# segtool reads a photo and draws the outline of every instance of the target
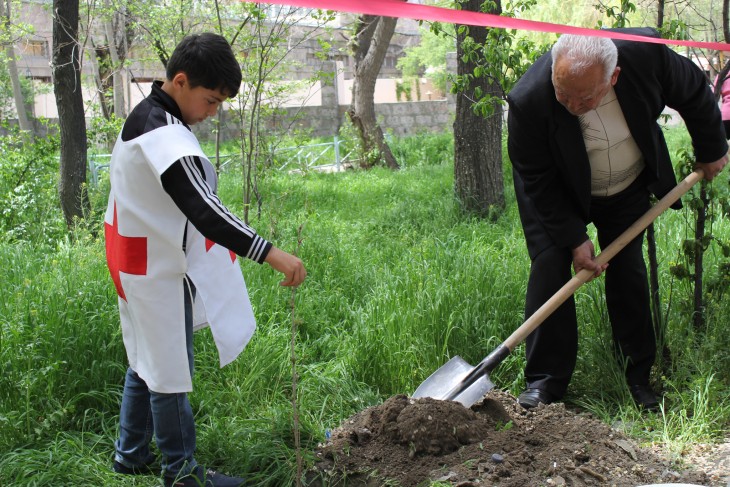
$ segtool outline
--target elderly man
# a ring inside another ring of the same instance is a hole
[[[605,293],[616,353],[624,369],[629,389],[637,405],[650,410],[658,407],[657,397],[648,384],[656,347],[651,317],[647,274],[642,252],[643,234],[627,245],[608,265],[598,265],[594,259],[594,245],[587,235],[587,223],[595,224],[599,245],[605,247],[650,208],[650,192],[660,198],[677,185],[668,150],[657,120],[666,105],[680,112],[691,136],[696,158],[709,181],[726,166],[728,149],[720,114],[704,74],[689,60],[658,44],[563,34],[549,53],[538,59],[509,94],[508,149],[513,168],[516,195],[531,264],[525,312],[529,317],[571,277],[570,267],[591,270],[596,278],[605,271]],[[526,409],[563,398],[576,364],[578,337],[575,303],[571,297],[526,339],[526,388],[517,401]],[[652,29],[626,29],[622,32],[651,36],[657,35]]]

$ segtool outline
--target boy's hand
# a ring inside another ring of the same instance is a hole
[[[281,250],[276,247],[272,246],[265,260],[272,268],[284,274],[285,278],[279,284],[283,286],[297,286],[303,282],[306,277],[307,273],[301,260],[297,257]]]

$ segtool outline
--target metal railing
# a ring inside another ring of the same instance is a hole
[[[343,141],[337,136],[333,136],[333,142],[329,142],[273,149],[274,156],[279,155],[284,157],[288,160],[278,168],[282,170],[295,165],[297,170],[320,170],[330,168],[335,171],[340,171],[346,163],[350,161],[354,151],[351,151],[343,155],[342,147]]]
[[[94,186],[98,186],[99,172],[102,170],[108,170],[111,154],[88,154],[87,156],[90,175],[90,183]]]
[[[87,155],[90,176],[89,181],[93,186],[97,186],[100,172],[104,170],[108,170],[111,154],[89,154]],[[234,162],[237,158],[239,154],[219,154],[219,168],[224,171],[230,163]],[[215,165],[215,157],[211,157],[211,162]]]
[[[286,159],[285,163],[277,169],[284,170],[294,165],[293,170],[330,170],[339,172],[343,169],[344,165],[351,161],[354,149],[343,155],[342,145],[344,141],[335,135],[332,142],[321,143],[272,149],[273,155]],[[88,154],[88,162],[91,184],[98,185],[100,171],[108,170],[111,154]],[[227,166],[238,158],[238,154],[219,154],[219,168],[224,171]],[[211,161],[215,164],[215,157],[211,157]]]

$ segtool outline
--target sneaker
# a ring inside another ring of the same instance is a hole
[[[206,469],[201,466],[197,466],[190,474],[181,477],[169,478],[165,478],[164,483],[165,487],[239,487],[244,485],[245,479],[237,477],[231,477],[221,474],[209,469]]]
[[[121,463],[115,460],[113,464],[112,468],[115,473],[127,475],[151,475],[158,476],[160,473],[160,469],[151,464],[147,464],[140,466],[128,467]]]

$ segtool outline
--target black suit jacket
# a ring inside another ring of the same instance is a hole
[[[548,53],[538,59],[515,86],[508,96],[508,150],[515,174],[515,186],[526,238],[531,257],[548,245],[573,248],[585,239],[590,207],[590,167],[577,116],[570,114],[556,99],[551,79],[552,56]],[[719,109],[703,72],[688,59],[675,53],[665,45],[630,41],[616,40],[620,73],[614,88],[629,129],[645,159],[647,188],[660,199],[677,184],[665,140],[657,121],[665,106],[676,109],[682,117],[691,136],[697,162],[714,162],[728,152]],[[655,36],[657,31],[646,28],[621,30],[633,34]]]

